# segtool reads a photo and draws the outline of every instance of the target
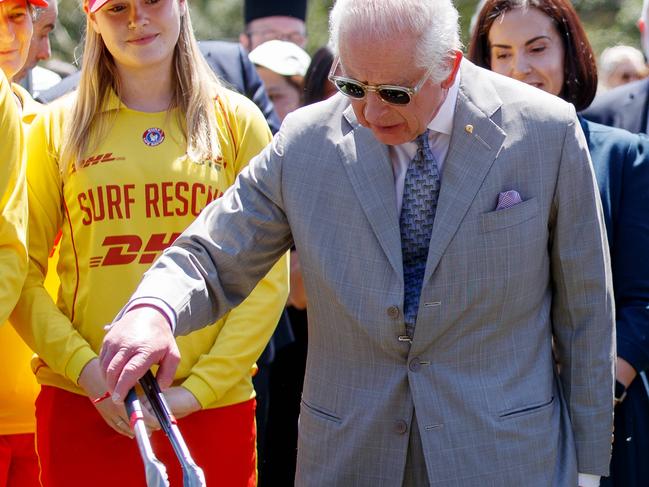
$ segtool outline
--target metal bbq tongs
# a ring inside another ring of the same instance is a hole
[[[207,487],[203,471],[193,460],[177,425],[176,420],[172,414],[155,378],[149,370],[139,381],[142,388],[150,403],[156,418],[167,436],[182,468],[184,487]],[[165,465],[155,457],[145,426],[140,402],[133,388],[126,397],[126,407],[145,467],[147,487],[169,487],[169,483]]]
[[[132,429],[134,432],[142,460],[144,464],[146,481],[147,487],[169,487],[169,483],[166,469],[163,463],[158,460],[154,453],[148,436],[141,405],[134,387],[132,388],[126,396],[125,405]]]

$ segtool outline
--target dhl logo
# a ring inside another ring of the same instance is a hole
[[[198,164],[205,165],[208,167],[217,171],[221,171],[222,168],[227,168],[227,161],[224,161],[222,155],[218,155],[209,159],[205,159],[198,161],[194,161]]]
[[[81,162],[80,166],[84,168],[87,167],[98,164],[108,162],[116,161],[126,159],[123,157],[115,157],[112,152],[110,153],[101,154],[97,155],[94,155],[83,160]]]
[[[159,254],[172,244],[180,235],[180,233],[175,233],[169,234],[162,233],[150,235],[145,245],[140,235],[121,235],[107,236],[101,245],[108,249],[104,255],[94,256],[89,259],[90,268],[117,265],[125,265],[137,262],[141,264],[151,264]]]

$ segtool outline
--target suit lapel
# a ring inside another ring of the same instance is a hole
[[[491,118],[502,104],[498,95],[487,78],[477,68],[464,59],[462,66],[462,75],[449,150],[443,169],[442,182],[431,240],[424,283],[431,277],[448,245],[453,238],[499,152],[506,135]],[[360,126],[350,105],[344,112],[344,116],[353,128],[342,136],[338,150],[355,192],[368,219],[388,259],[399,276],[403,275],[402,266],[401,243],[393,173],[387,147],[376,140],[370,130]]]
[[[438,265],[441,258],[460,225],[499,152],[506,135],[491,118],[501,105],[499,97],[487,79],[479,74],[479,70],[463,60],[461,83],[456,108],[449,150],[443,167],[441,187],[431,240],[424,283],[428,280]],[[479,107],[474,100],[481,100]]]
[[[343,114],[353,128],[345,134],[338,145],[338,150],[355,192],[368,219],[389,261],[397,273],[402,276],[401,248],[399,224],[397,212],[393,170],[390,161],[387,147],[376,140],[370,130],[360,126],[355,117],[352,109],[349,105]]]

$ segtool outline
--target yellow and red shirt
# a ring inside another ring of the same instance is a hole
[[[254,104],[240,95],[219,87],[215,108],[220,156],[206,161],[192,161],[186,154],[186,143],[175,112],[146,113],[128,109],[113,93],[102,112],[109,129],[83,156],[78,169],[68,161],[60,161],[64,125],[74,103],[74,95],[56,102],[36,118],[30,131],[28,143],[28,178],[30,205],[30,267],[24,290],[16,310],[17,326],[40,356],[31,364],[40,382],[82,394],[76,382],[85,365],[98,355],[105,329],[134,291],[142,275],[154,260],[193,220],[208,203],[222,195],[245,165],[270,141],[270,134],[264,118]],[[251,368],[267,342],[285,303],[288,290],[288,258],[282,258],[245,301],[212,326],[178,339],[182,359],[175,380],[194,394],[203,407],[216,407],[245,401],[255,396],[251,381]],[[42,286],[49,253],[59,228],[62,232],[58,273],[61,285],[56,305]]]
[[[0,187],[2,215],[0,222],[0,273],[3,282],[0,286],[0,314],[4,325],[0,327],[0,346],[2,350],[0,354],[0,435],[29,433],[34,431],[34,403],[39,387],[34,378],[29,366],[32,353],[13,328],[4,322],[16,304],[27,270],[27,254],[25,244],[25,234],[27,218],[27,196],[21,146],[23,142],[19,110],[4,75],[0,70],[0,126],[2,130],[0,146]]]
[[[16,303],[22,287],[27,269],[26,233],[27,217],[27,195],[25,181],[25,169],[23,161],[23,135],[17,103],[4,74],[0,72],[0,136],[2,140],[0,144],[0,277],[0,323],[5,323]]]

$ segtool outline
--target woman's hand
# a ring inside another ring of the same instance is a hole
[[[99,364],[99,359],[95,358],[86,365],[79,376],[78,383],[84,390],[91,401],[100,398],[108,398],[105,395],[108,389],[104,376]],[[130,428],[129,421],[123,404],[117,405],[111,400],[106,400],[102,399],[94,404],[95,408],[110,427],[118,433],[132,438],[134,435]]]
[[[188,390],[180,386],[176,386],[170,388],[163,393],[170,409],[175,418],[179,419],[189,415],[202,409],[201,405],[193,394]],[[155,430],[160,428],[150,403],[146,396],[141,395],[140,400],[143,408],[144,418],[146,424],[149,430]]]

